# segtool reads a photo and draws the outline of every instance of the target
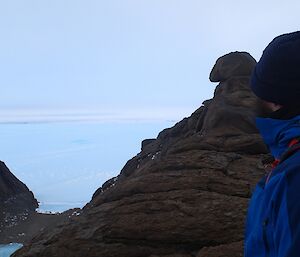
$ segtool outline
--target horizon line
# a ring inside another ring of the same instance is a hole
[[[0,110],[0,124],[28,124],[51,123],[69,123],[73,122],[100,123],[119,123],[142,122],[148,123],[149,122],[177,122],[185,118],[188,114],[189,117],[193,111],[189,108],[175,107],[177,108],[163,108],[125,109],[122,110],[118,109],[103,110],[95,109],[38,109],[16,109]]]

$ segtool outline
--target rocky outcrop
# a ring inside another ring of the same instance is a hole
[[[58,226],[53,230],[45,230],[33,239],[32,242],[17,252],[14,256],[32,257],[37,256],[55,256],[142,257],[237,257],[242,255],[245,214],[252,187],[265,172],[261,161],[269,156],[268,150],[262,141],[254,125],[255,107],[256,99],[249,87],[249,77],[255,63],[254,59],[245,52],[235,52],[219,58],[210,76],[212,81],[220,81],[215,91],[213,99],[207,101],[189,117],[184,119],[171,128],[163,130],[156,139],[143,141],[142,150],[139,154],[128,161],[117,177],[110,180],[96,191],[90,203],[85,206],[80,215],[72,218],[67,224]]]
[[[21,220],[26,219],[29,213],[34,211],[38,207],[38,203],[33,194],[27,187],[24,183],[23,183],[14,176],[3,162],[0,162],[0,234],[5,227],[10,227],[15,225]]]
[[[35,235],[41,231],[46,229],[50,230],[54,227],[67,221],[73,217],[81,213],[81,209],[71,209],[63,213],[49,214],[37,213],[35,208],[38,208],[38,203],[33,194],[24,183],[23,183],[14,176],[3,162],[0,162],[0,244],[7,244],[12,242],[25,243],[29,242]]]

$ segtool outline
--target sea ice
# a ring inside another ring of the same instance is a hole
[[[1,245],[0,246],[0,257],[8,257],[13,253],[19,249],[23,246],[22,244],[14,243],[9,243],[11,244]]]

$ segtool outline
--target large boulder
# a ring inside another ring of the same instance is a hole
[[[252,188],[264,173],[262,160],[268,157],[268,151],[254,126],[255,108],[255,97],[251,92],[249,85],[250,71],[255,63],[248,54],[235,52],[223,58],[230,72],[220,72],[214,75],[212,80],[220,80],[213,99],[207,101],[189,117],[184,119],[171,128],[163,130],[156,139],[143,141],[141,152],[126,163],[119,176],[110,180],[95,192],[92,200],[83,209],[81,215],[72,218],[68,223],[53,230],[45,230],[35,237],[32,241],[13,256],[25,257],[42,256],[74,257],[79,256],[117,257],[121,256],[132,257],[213,257],[242,256],[245,215]]]

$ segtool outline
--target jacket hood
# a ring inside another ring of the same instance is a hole
[[[265,118],[257,117],[256,120],[256,125],[265,143],[268,147],[271,153],[275,159],[279,159],[282,154],[286,151],[291,140],[295,138],[300,136],[300,114],[291,119],[285,120],[269,118]]]

